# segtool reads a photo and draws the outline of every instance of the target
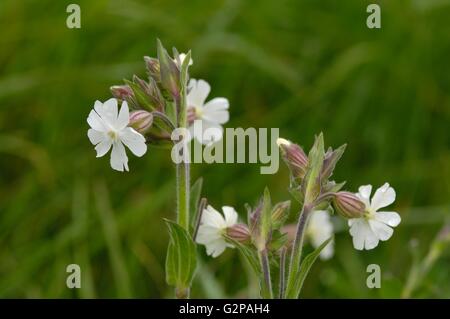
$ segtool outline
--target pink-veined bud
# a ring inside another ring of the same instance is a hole
[[[354,218],[358,218],[362,217],[365,211],[365,204],[354,194],[350,192],[343,191],[335,194],[333,201],[333,205],[337,212],[342,216],[349,219]]]
[[[115,85],[117,86],[112,86],[110,89],[112,94],[115,98],[123,101],[130,97],[134,97],[132,96],[134,95],[132,89],[127,85]]]
[[[160,65],[158,59],[153,58],[146,56],[145,55],[144,60],[146,64],[146,67],[149,74],[156,82],[160,82],[161,81],[160,70]]]
[[[282,138],[277,138],[277,144],[280,148],[282,153],[283,158],[290,170],[292,175],[296,179],[301,179],[305,176],[308,163],[308,157],[300,146]]]
[[[138,132],[142,134],[145,134],[150,128],[153,122],[153,116],[151,113],[144,110],[139,110],[137,111],[131,112],[129,122],[129,126],[133,128]]]
[[[250,241],[251,237],[250,231],[247,225],[239,223],[227,228],[226,231],[227,236],[228,236],[232,239],[237,241],[241,243],[247,243]]]

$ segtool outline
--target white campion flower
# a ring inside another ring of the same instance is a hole
[[[205,104],[205,100],[210,92],[210,86],[206,81],[191,79],[188,86],[187,104],[188,109],[189,132],[191,137],[195,137],[200,143],[207,145],[216,142],[222,138],[223,132],[222,124],[228,122],[229,118],[229,114],[228,110],[229,106],[229,101],[225,98],[222,97],[214,98]],[[201,123],[201,129],[197,124],[199,119]],[[204,134],[207,129],[207,134]],[[194,125],[191,124],[195,121]]]
[[[392,236],[393,232],[392,227],[398,226],[401,221],[401,217],[398,213],[390,211],[377,211],[395,202],[396,194],[393,188],[386,183],[377,190],[370,201],[370,197],[372,189],[372,185],[367,185],[359,187],[359,193],[356,194],[365,205],[366,207],[366,211],[363,217],[351,219],[348,220],[348,224],[350,228],[350,234],[353,238],[353,244],[355,249],[360,250],[364,249],[369,250],[374,248],[378,245],[379,241],[386,241]]]
[[[306,234],[314,248],[318,248],[321,244],[334,235],[333,226],[331,221],[330,216],[328,212],[324,210],[313,211],[309,218],[309,222],[307,227]],[[323,249],[320,254],[320,259],[325,260],[330,259],[334,253],[334,241],[330,241]]]
[[[128,159],[124,145],[130,149],[132,153],[139,157],[144,155],[147,151],[147,147],[144,136],[143,136],[132,128],[128,127],[129,121],[129,109],[126,101],[123,101],[119,113],[118,110],[118,103],[116,99],[112,98],[103,103],[96,101],[93,109],[88,116],[87,121],[91,128],[88,131],[88,138],[94,146],[97,153],[97,157],[102,157],[112,148],[110,163],[112,168],[119,171],[129,170],[128,165]]]
[[[227,247],[233,248],[234,246],[226,242],[224,235],[226,232],[227,228],[231,227],[237,223],[238,215],[234,208],[229,206],[223,206],[222,209],[224,216],[217,211],[212,206],[208,205],[203,211],[199,228],[197,233],[196,242],[205,245],[207,254],[217,258]]]

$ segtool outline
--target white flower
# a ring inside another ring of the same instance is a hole
[[[193,129],[197,126],[192,124],[189,128],[189,132],[191,136],[196,138],[201,144],[209,144],[213,142],[216,142],[222,138],[223,131],[222,124],[226,123],[229,119],[229,103],[227,99],[222,97],[214,98],[205,104],[205,101],[210,91],[210,86],[206,81],[191,79],[188,86],[189,92],[187,96],[188,114],[192,113],[194,117],[190,120],[201,120],[201,129]],[[208,136],[204,136],[205,130],[208,130]]]
[[[402,221],[398,213],[389,211],[377,211],[381,208],[383,208],[391,204],[395,201],[396,194],[393,188],[387,183],[377,189],[370,202],[370,197],[372,189],[372,185],[361,186],[359,189],[359,193],[356,194],[364,203],[366,207],[366,212],[362,218],[349,219],[348,223],[350,227],[350,233],[353,238],[353,244],[355,249],[360,250],[364,249],[369,250],[374,248],[378,245],[379,241],[387,241],[392,235],[394,230],[390,227],[396,227]]]
[[[206,209],[203,210],[201,220],[196,239],[197,243],[205,245],[206,247],[207,254],[217,258],[227,247],[233,247],[233,245],[227,243],[223,235],[225,234],[227,228],[231,227],[237,223],[238,215],[234,208],[229,206],[222,206],[224,217],[216,210],[212,206],[208,205]]]
[[[179,56],[180,64],[182,65],[186,57],[186,54],[184,53],[180,53]],[[192,58],[191,58],[188,65],[190,66],[194,63],[193,62]],[[178,66],[178,62],[177,59],[174,59],[174,61]]]
[[[88,138],[94,146],[97,153],[97,157],[101,157],[105,155],[112,146],[111,158],[110,163],[112,168],[119,171],[129,170],[128,165],[128,160],[125,149],[124,144],[130,149],[132,153],[139,157],[145,154],[147,147],[144,136],[137,132],[132,128],[127,126],[129,123],[129,109],[126,101],[123,102],[119,114],[118,111],[118,103],[116,99],[112,98],[103,103],[96,101],[93,109],[88,116],[87,121],[91,128],[88,131]]]
[[[333,224],[331,223],[330,216],[328,212],[323,210],[319,210],[313,212],[310,217],[307,229],[306,234],[310,240],[313,247],[318,248],[322,243],[328,239],[333,236]],[[330,241],[323,249],[320,254],[320,258],[324,260],[330,259],[334,253],[334,241]]]

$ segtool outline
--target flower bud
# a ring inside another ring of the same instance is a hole
[[[250,242],[251,237],[249,229],[247,225],[239,223],[227,228],[226,231],[227,236],[228,236],[232,239],[237,241],[241,243],[246,243]]]
[[[162,45],[162,44],[158,39],[157,44],[157,51],[160,68],[161,82],[162,87],[166,90],[171,94],[174,99],[179,98],[181,86],[180,79],[180,71],[176,64],[173,60],[169,55]]]
[[[153,116],[151,113],[144,110],[137,110],[139,111],[135,111],[130,114],[129,122],[129,126],[133,128],[138,132],[142,134],[144,134],[149,130],[152,125],[153,121]]]
[[[144,59],[148,73],[152,79],[153,78],[156,82],[160,82],[161,81],[160,70],[160,65],[158,59],[153,58],[146,56],[145,55]]]
[[[358,218],[362,217],[365,211],[365,205],[355,194],[344,191],[336,193],[333,200],[334,207],[339,214],[344,217],[349,219],[354,218]]]
[[[111,86],[110,90],[113,96],[117,99],[122,100],[122,101],[127,99],[128,98],[133,96],[133,92],[131,88],[127,85],[119,85],[115,86]]]
[[[284,201],[286,202],[281,202],[276,204],[273,208],[271,217],[272,221],[272,227],[275,229],[281,227],[287,218],[289,214],[290,206],[290,201]]]
[[[301,179],[305,176],[308,163],[308,157],[300,146],[282,138],[277,138],[277,144],[280,148],[282,153],[283,158],[290,170],[292,175],[296,179]]]

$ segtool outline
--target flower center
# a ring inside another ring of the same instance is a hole
[[[108,132],[107,135],[114,141],[116,141],[118,138],[118,134],[114,131],[112,130]]]
[[[193,108],[195,109],[195,112],[196,118],[201,118],[203,115],[203,109],[198,107]]]

